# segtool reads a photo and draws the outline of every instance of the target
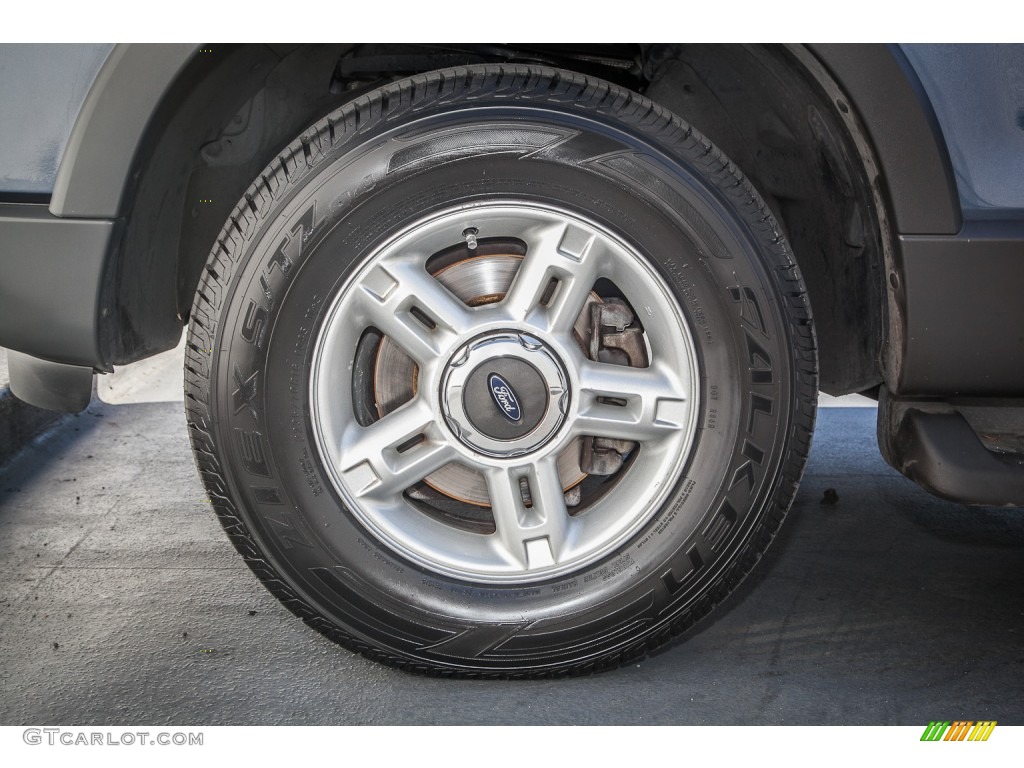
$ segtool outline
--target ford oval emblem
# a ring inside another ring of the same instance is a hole
[[[491,373],[488,378],[489,389],[493,400],[503,415],[510,421],[519,422],[522,417],[521,407],[514,391],[508,383],[499,374]]]

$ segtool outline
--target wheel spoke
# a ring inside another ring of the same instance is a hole
[[[383,498],[394,496],[450,462],[455,457],[452,447],[437,426],[436,418],[424,398],[417,398],[365,428],[354,423],[344,433],[338,460],[342,476],[356,495]]]
[[[379,265],[359,283],[357,294],[358,308],[367,323],[371,324],[399,345],[406,353],[420,364],[424,364],[438,357],[457,336],[467,330],[472,323],[471,310],[423,269],[422,265],[404,259],[396,258]]]
[[[570,224],[542,228],[529,242],[528,249],[504,301],[505,310],[513,319],[525,321],[552,333],[569,333],[583,308],[596,280],[601,276],[607,254],[602,242]],[[556,284],[552,293],[552,280]]]
[[[687,400],[688,387],[680,380],[680,375],[657,366],[638,368],[587,361],[579,363],[580,388],[577,409],[572,426],[574,434],[645,442],[658,440],[671,435],[684,426],[689,407]]]
[[[497,545],[514,563],[527,570],[541,568],[557,564],[568,535],[570,523],[555,459],[550,457],[534,464],[513,468],[497,468],[487,471],[486,477],[496,529]],[[524,485],[529,490],[530,506],[524,501]]]

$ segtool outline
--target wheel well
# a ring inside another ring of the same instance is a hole
[[[872,188],[854,142],[845,128],[836,104],[788,50],[782,47],[688,45],[654,47],[647,52],[646,68],[651,82],[647,96],[676,112],[719,146],[755,185],[782,224],[808,288],[818,340],[821,389],[834,395],[868,390],[881,383],[880,358],[885,305],[882,230]]]
[[[128,363],[174,346],[179,338],[206,258],[225,220],[245,190],[267,162],[302,130],[339,103],[340,97],[329,88],[335,64],[346,48],[340,45],[304,46],[200,46],[154,113],[136,158],[126,194],[126,223],[117,254],[108,261],[103,312],[110,314],[101,325],[101,344],[107,360],[114,364]]]
[[[818,336],[822,390],[835,394],[868,390],[881,383],[880,357],[885,317],[883,231],[873,185],[835,100],[790,50],[780,46],[634,45],[516,47],[489,45],[459,46],[204,46],[161,106],[139,159],[121,250],[107,281],[116,316],[105,337],[109,360],[123,364],[176,344],[208,253],[228,214],[251,182],[277,152],[312,122],[355,95],[405,75],[451,65],[500,61],[537,62],[596,75],[641,92],[679,114],[719,146],[754,183],[784,227],[808,287]],[[173,285],[174,291],[153,289]]]

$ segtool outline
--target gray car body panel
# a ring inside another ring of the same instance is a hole
[[[0,46],[0,138],[0,194],[12,195],[49,196],[53,191],[60,162],[83,104],[96,77],[113,46],[108,44],[21,44]]]
[[[134,160],[145,139],[147,129],[165,94],[198,47],[190,44],[138,45],[119,44],[110,52],[86,98],[71,134],[55,180],[50,206],[51,214],[61,217],[92,218],[111,218],[120,215]]]
[[[1024,219],[1024,45],[959,45],[917,44],[901,46],[926,92],[938,119],[954,170],[962,210],[966,219]]]
[[[5,276],[0,282],[0,345],[60,363],[103,368],[98,325],[105,258],[117,230],[116,221],[63,219],[51,215],[44,204],[20,204],[0,203],[0,266]]]

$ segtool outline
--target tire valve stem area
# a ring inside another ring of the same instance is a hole
[[[478,245],[477,235],[479,234],[479,230],[474,227],[469,227],[463,231],[462,235],[465,240],[467,248],[475,251]]]

